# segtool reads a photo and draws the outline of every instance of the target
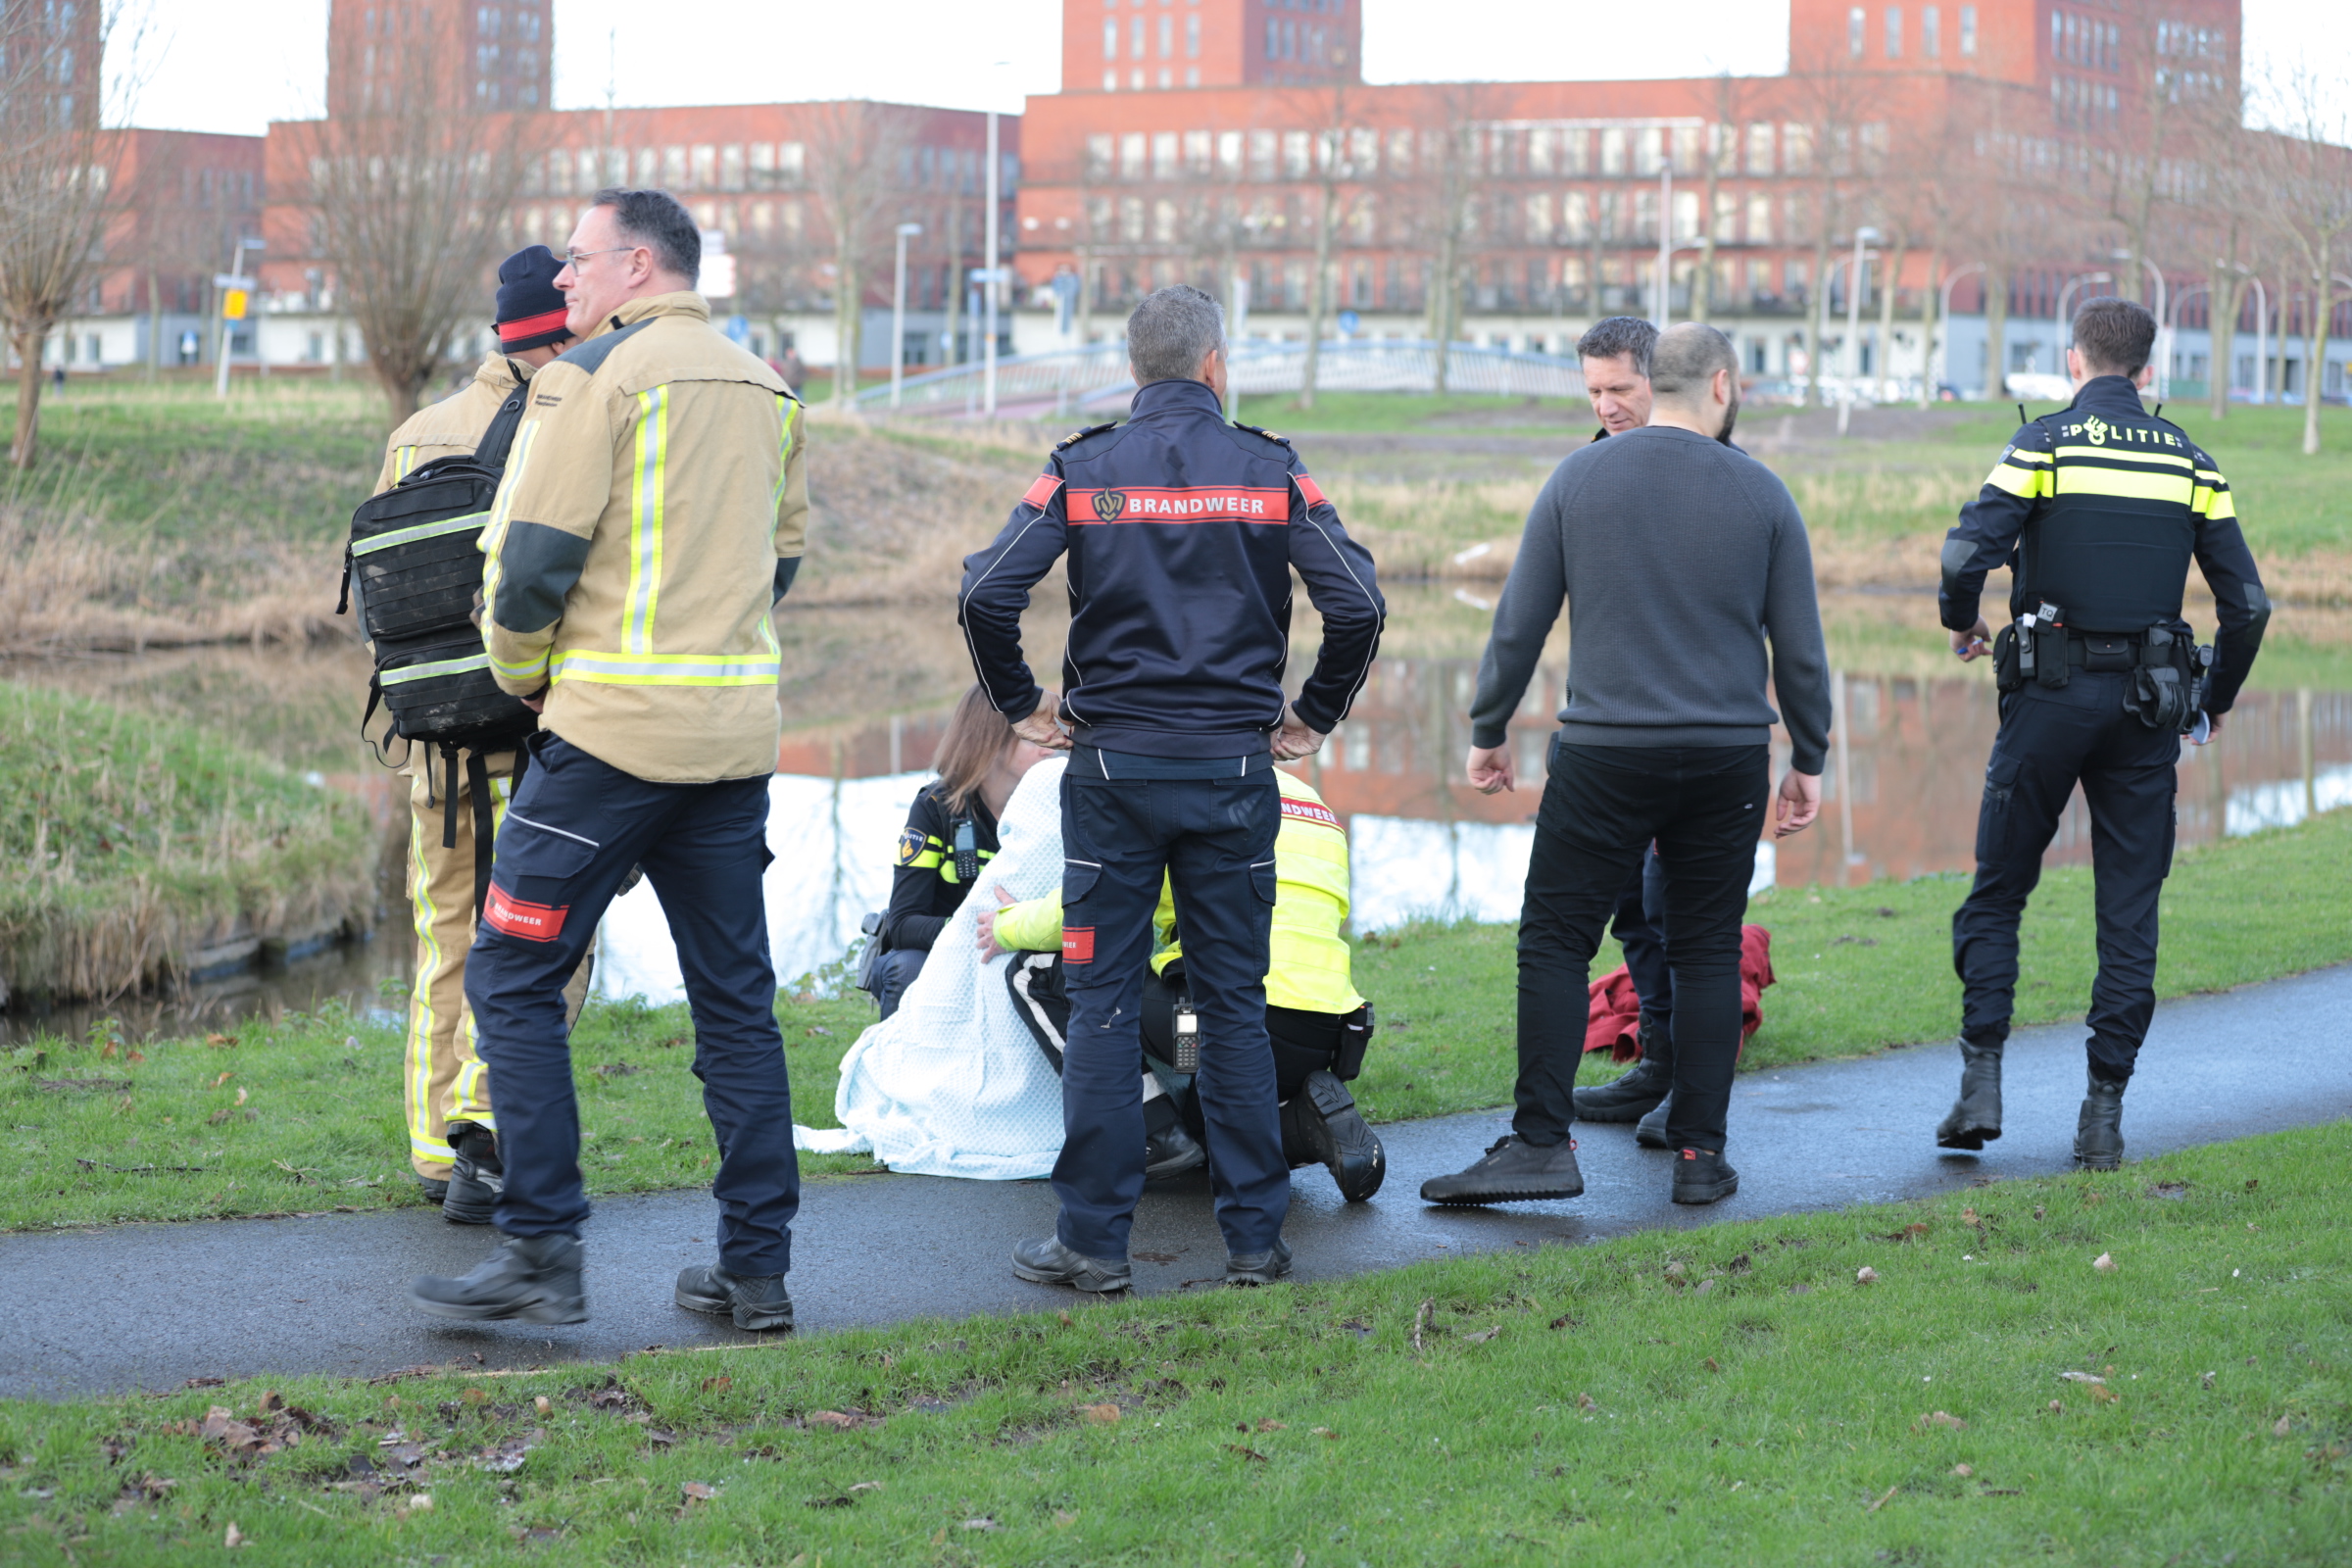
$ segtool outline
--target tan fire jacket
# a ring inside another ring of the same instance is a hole
[[[390,436],[374,494],[383,494],[423,465],[448,456],[473,454],[509,394],[531,375],[530,368],[493,350],[478,366],[471,380],[460,391],[412,415]],[[484,753],[486,767],[493,777],[513,773],[514,752]],[[393,771],[400,774],[410,773],[416,758],[406,754]],[[432,782],[439,787],[439,763]]]
[[[418,466],[444,457],[474,452],[507,396],[528,375],[528,369],[494,351],[485,358],[466,386],[450,397],[419,410],[400,425],[390,437],[374,494],[391,489]]]
[[[769,620],[803,555],[807,509],[803,410],[774,371],[712,328],[702,297],[685,291],[631,301],[588,339],[537,372],[485,534],[485,644],[500,686],[521,697],[549,688],[542,725],[614,767],[653,782],[704,782],[772,773],[778,751],[780,652]]]

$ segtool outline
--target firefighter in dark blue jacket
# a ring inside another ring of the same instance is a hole
[[[2114,1169],[2122,1160],[2121,1100],[2153,1012],[2159,897],[2174,853],[2176,770],[2182,734],[2199,743],[2219,732],[2253,662],[2271,611],[2219,466],[2179,428],[2143,411],[2137,389],[2148,384],[2155,319],[2136,303],[2101,298],[2077,315],[2067,366],[2079,391],[2070,408],[2021,427],[1943,547],[1940,615],[1962,660],[1993,654],[2001,716],[1981,808],[1974,888],[1953,918],[1955,965],[1964,987],[1961,1096],[1936,1132],[1940,1147],[1975,1151],[2001,1135],[2000,1056],[2011,1024],[2021,916],[2059,818],[2079,781],[2091,816],[2098,965],[2087,1020],[2088,1088],[2079,1115],[2075,1156],[2087,1169]],[[2213,592],[2219,630],[2216,650],[2195,649],[2180,608],[2192,558]],[[1992,643],[1978,607],[1986,571],[2002,564],[2012,569],[2011,623]]]
[[[1131,1216],[1144,1186],[1146,1135],[1138,1075],[1140,996],[1163,876],[1172,884],[1201,1043],[1197,1087],[1231,1282],[1263,1285],[1289,1272],[1291,1252],[1280,1237],[1291,1195],[1263,1007],[1281,799],[1270,766],[1311,754],[1346,712],[1370,671],[1385,614],[1371,562],[1282,438],[1226,422],[1223,311],[1203,292],[1180,284],[1152,293],[1128,319],[1127,344],[1137,390],[1128,421],[1087,430],[1060,443],[992,547],[968,559],[958,611],[981,684],[1023,738],[1072,752],[1063,782],[1063,956],[1071,1013],[1063,1074],[1066,1139],[1053,1176],[1061,1208],[1055,1234],[1015,1248],[1014,1271],[1024,1279],[1104,1293],[1128,1288]],[[1018,623],[1032,588],[1065,553],[1070,611],[1057,724],[1021,654]],[[1295,568],[1323,621],[1324,643],[1295,704],[1283,700]]]

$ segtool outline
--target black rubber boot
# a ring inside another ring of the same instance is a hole
[[[1037,1283],[1069,1285],[1080,1292],[1106,1294],[1128,1290],[1132,1285],[1131,1266],[1127,1259],[1097,1259],[1084,1256],[1060,1242],[1056,1235],[1018,1244],[1013,1250],[1013,1272],[1020,1278]]]
[[[1672,1097],[1670,1093],[1642,1118],[1636,1128],[1636,1141],[1639,1147],[1663,1150],[1671,1148],[1666,1130],[1672,1107]]]
[[[417,1178],[422,1195],[429,1203],[438,1205],[445,1202],[450,1184],[447,1179],[426,1178],[421,1176]]]
[[[1656,1028],[1645,1015],[1640,1031],[1642,1056],[1635,1066],[1613,1082],[1589,1089],[1580,1088],[1573,1091],[1574,1111],[1579,1119],[1608,1123],[1637,1120],[1664,1101],[1672,1088],[1673,1061],[1670,1030]]]
[[[483,1225],[491,1223],[496,1200],[503,1190],[503,1168],[492,1130],[474,1123],[452,1122],[448,1131],[453,1152],[452,1173],[442,1207],[445,1219],[457,1224]]]
[[[1731,1197],[1738,1192],[1739,1174],[1725,1159],[1721,1152],[1685,1148],[1675,1161],[1671,1192],[1672,1201],[1684,1204],[1707,1204]]]
[[[681,1270],[676,1282],[673,1300],[682,1308],[713,1315],[730,1315],[737,1328],[752,1331],[794,1328],[794,1309],[782,1275],[758,1277],[736,1276],[717,1265],[699,1265]]]
[[[2123,1102],[2128,1081],[2105,1080],[2093,1073],[2088,1076],[2086,1094],[2081,1107],[2074,1152],[2079,1165],[2091,1170],[2115,1170],[2121,1165],[2125,1147],[2120,1125]]]
[[[1376,1194],[1385,1180],[1385,1150],[1356,1107],[1348,1086],[1328,1070],[1318,1069],[1308,1074],[1297,1096],[1283,1105],[1287,1145],[1295,1140],[1309,1161],[1327,1166],[1346,1201],[1363,1201]]]
[[[578,1239],[561,1234],[530,1238],[501,1237],[500,1248],[471,1272],[460,1277],[416,1276],[408,1290],[410,1303],[434,1316],[476,1321],[516,1320],[554,1325],[587,1321],[582,1278],[584,1251]]]
[[[1268,1250],[1250,1254],[1229,1254],[1226,1282],[1229,1286],[1254,1287],[1272,1284],[1292,1272],[1293,1253],[1289,1246],[1278,1238]]]
[[[1548,1147],[1526,1144],[1513,1134],[1491,1146],[1485,1156],[1460,1172],[1428,1180],[1421,1187],[1423,1201],[1444,1204],[1477,1204],[1505,1201],[1569,1199],[1583,1195],[1584,1185],[1575,1153],[1576,1142],[1570,1138]]]
[[[1204,1150],[1182,1124],[1176,1106],[1168,1097],[1161,1095],[1145,1103],[1147,1134],[1145,1176],[1147,1181],[1163,1180],[1202,1166],[1207,1161]]]
[[[1977,1043],[1963,1037],[1958,1041],[1964,1066],[1959,1098],[1936,1131],[1936,1143],[1939,1148],[1969,1151],[1981,1150],[1985,1143],[2000,1139],[2002,1107],[2000,1076],[2004,1041]]]

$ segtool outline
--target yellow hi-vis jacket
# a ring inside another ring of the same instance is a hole
[[[585,341],[538,371],[485,532],[485,644],[498,684],[520,697],[548,688],[542,725],[617,769],[650,781],[687,783],[772,774],[778,754],[780,653],[769,618],[803,555],[807,508],[803,410],[773,370],[712,328],[701,296],[681,292],[631,300]]]
[[[1349,869],[1346,833],[1312,786],[1276,768],[1283,814],[1275,848],[1278,890],[1273,913],[1266,991],[1268,1004],[1311,1012],[1341,1014],[1354,1011],[1364,1001],[1352,988],[1348,946],[1342,933],[1349,908]],[[1061,943],[1062,902],[1058,891],[1049,897],[1008,906],[998,913],[994,929],[999,945],[1012,951],[1056,951]],[[1182,956],[1173,936],[1176,922],[1172,888],[1165,881],[1153,923],[1161,947],[1151,961],[1157,972]]]
[[[374,493],[379,495],[393,488],[418,467],[443,457],[473,454],[507,397],[529,376],[529,368],[495,351],[487,355],[466,385],[454,395],[416,411],[390,437]]]

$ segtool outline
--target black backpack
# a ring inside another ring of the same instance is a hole
[[[515,749],[517,785],[528,755],[520,746],[537,729],[537,714],[496,685],[475,614],[485,564],[478,547],[527,398],[527,383],[507,397],[473,454],[438,458],[361,505],[353,514],[337,614],[356,605],[375,658],[362,734],[381,704],[392,720],[377,744],[379,758],[394,736],[439,752],[445,782],[444,847],[456,846],[459,752],[470,752],[478,911],[491,861],[492,819],[483,753]]]

